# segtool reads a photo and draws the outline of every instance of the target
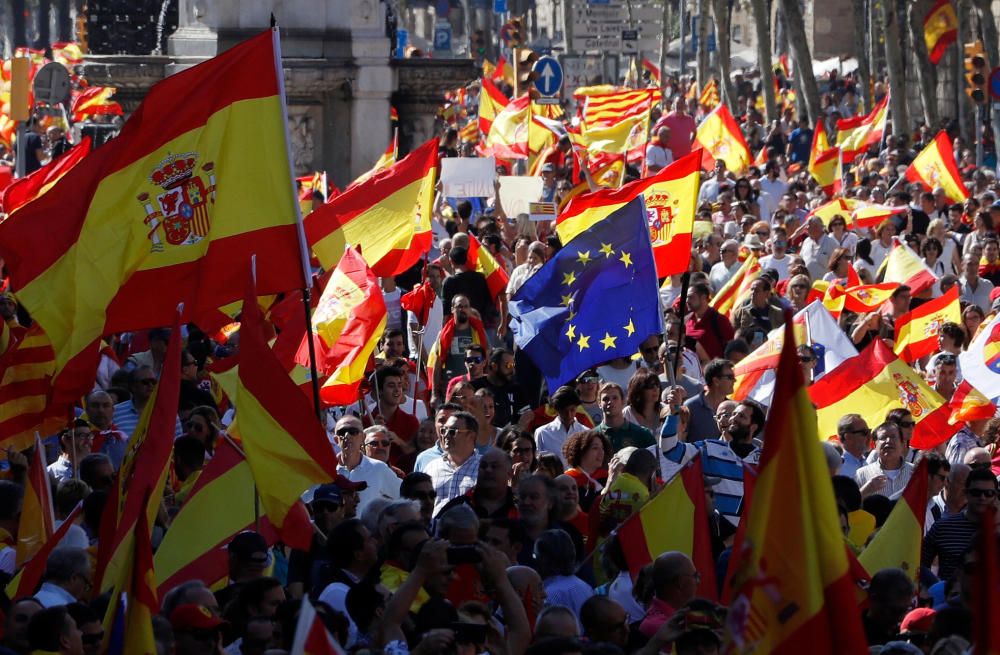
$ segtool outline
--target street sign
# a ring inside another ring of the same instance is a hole
[[[33,90],[35,101],[53,105],[59,104],[69,99],[70,93],[70,79],[69,72],[63,64],[55,62],[50,62],[42,67],[35,75],[33,83]]]
[[[434,28],[434,51],[440,53],[450,53],[452,49],[451,41],[452,39],[452,28],[450,22],[437,22]]]
[[[622,31],[622,41],[637,41],[639,37],[638,34],[638,30],[630,29]]]
[[[405,58],[405,49],[408,44],[408,31],[405,29],[396,29],[395,58]]]
[[[991,71],[989,79],[989,92],[991,97],[996,100],[1000,100],[1000,65]]]
[[[532,68],[534,75],[533,85],[541,95],[551,97],[558,94],[563,82],[563,73],[562,68],[558,60],[550,56],[543,56],[536,61]]]
[[[579,52],[598,52],[610,54],[632,54],[642,51],[658,51],[662,28],[662,4],[650,0],[610,0],[602,3],[571,2],[573,30],[572,48]],[[635,38],[623,38],[634,34]]]
[[[697,55],[698,45],[699,16],[695,15],[691,17],[691,55]],[[717,50],[717,45],[714,24],[714,22],[709,19],[707,39],[707,52],[712,53]]]
[[[494,0],[493,7],[493,11],[496,13],[506,13],[508,10],[508,4],[507,0]]]

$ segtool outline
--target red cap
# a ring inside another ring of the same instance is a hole
[[[930,631],[936,611],[932,609],[921,607],[909,611],[905,616],[900,626],[900,634],[912,632],[926,633]]]
[[[184,604],[174,609],[169,616],[169,620],[174,630],[184,631],[215,628],[226,623],[205,606],[196,604]]]

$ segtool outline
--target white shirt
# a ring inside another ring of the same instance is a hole
[[[597,368],[599,379],[603,382],[613,382],[619,384],[625,391],[632,376],[637,369],[635,365],[631,363],[628,367],[619,368],[609,365],[604,365]]]
[[[644,616],[646,611],[633,595],[633,585],[630,575],[628,571],[623,571],[611,582],[608,588],[608,597],[619,603],[626,612],[629,624],[641,620]]]
[[[34,597],[44,608],[48,608],[65,605],[77,602],[77,599],[64,589],[59,586],[49,582],[44,582]]]
[[[543,581],[543,586],[546,592],[546,605],[562,605],[571,609],[578,618],[582,605],[595,594],[594,588],[576,576],[557,576],[549,577]]]
[[[777,178],[772,181],[767,177],[763,177],[759,181],[761,191],[768,196],[765,207],[764,203],[761,204],[762,216],[763,220],[768,220],[777,208],[778,203],[782,197],[787,191],[788,187],[787,183]],[[766,209],[766,215],[763,213]]]
[[[723,260],[713,265],[709,274],[709,281],[712,287],[713,291],[717,293],[737,272],[743,264],[737,258],[728,269]]]
[[[562,454],[563,444],[571,435],[586,431],[586,427],[574,419],[568,430],[563,426],[561,419],[557,417],[555,420],[536,429],[534,436],[539,454],[546,451],[558,455],[564,466],[568,465]]]
[[[789,263],[791,258],[787,254],[779,258],[773,255],[767,255],[761,258],[759,262],[762,271],[770,268],[775,270],[779,275],[779,280],[783,280],[789,278]]]
[[[989,297],[994,287],[990,281],[981,277],[978,278],[975,290],[969,285],[965,276],[960,277],[960,301],[977,305],[983,312],[988,314],[990,310],[991,304]]]
[[[65,453],[61,453],[58,459],[47,467],[47,472],[59,482],[74,478],[74,468],[68,457]]]
[[[885,246],[877,239],[873,239],[871,245],[870,258],[871,258],[876,271],[880,268],[882,263],[888,255],[892,248],[892,244]]]
[[[800,253],[813,280],[821,279],[826,272],[831,257],[834,251],[838,246],[836,241],[824,232],[817,242],[808,236],[802,244]]]
[[[698,204],[705,202],[715,203],[718,200],[720,182],[714,177],[704,182],[701,186],[698,197]]]
[[[362,514],[368,503],[376,498],[398,499],[401,480],[385,463],[362,455],[360,463],[352,470],[343,465],[338,465],[338,473],[355,482],[364,480],[368,484],[367,488],[359,492],[359,502],[356,512],[358,516]]]
[[[348,639],[347,647],[351,647],[357,641],[357,627],[355,623],[346,608],[346,597],[350,589],[345,583],[339,582],[335,582],[328,585],[320,594],[319,601],[327,603],[332,608],[340,612],[347,617],[349,622]],[[357,577],[345,570],[342,572],[356,583],[361,582]]]
[[[653,168],[657,169],[649,174],[654,174],[674,161],[671,149],[652,143],[647,146],[645,157],[645,162],[647,169]]]

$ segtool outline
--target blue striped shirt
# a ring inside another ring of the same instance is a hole
[[[722,480],[714,487],[715,509],[734,525],[738,525],[743,497],[743,461],[724,440],[707,439],[694,443],[701,453],[704,476],[716,477]],[[752,462],[754,457],[759,457],[759,451],[755,451],[745,459]]]
[[[130,438],[135,430],[139,421],[141,412],[135,407],[131,399],[114,405],[114,410],[112,422],[116,428]],[[175,418],[175,437],[183,436],[183,431],[179,418]]]

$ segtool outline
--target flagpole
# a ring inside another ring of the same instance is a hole
[[[272,15],[272,39],[275,56],[276,79],[278,84],[286,149],[286,160],[292,193],[294,210],[303,275],[303,305],[306,323],[306,338],[308,346],[310,373],[314,410],[319,421],[324,424],[319,392],[319,377],[316,360],[311,304],[311,283],[312,275],[309,250],[304,231],[303,219],[300,206],[297,199],[290,141],[287,130],[288,114],[284,82],[279,30]]]

